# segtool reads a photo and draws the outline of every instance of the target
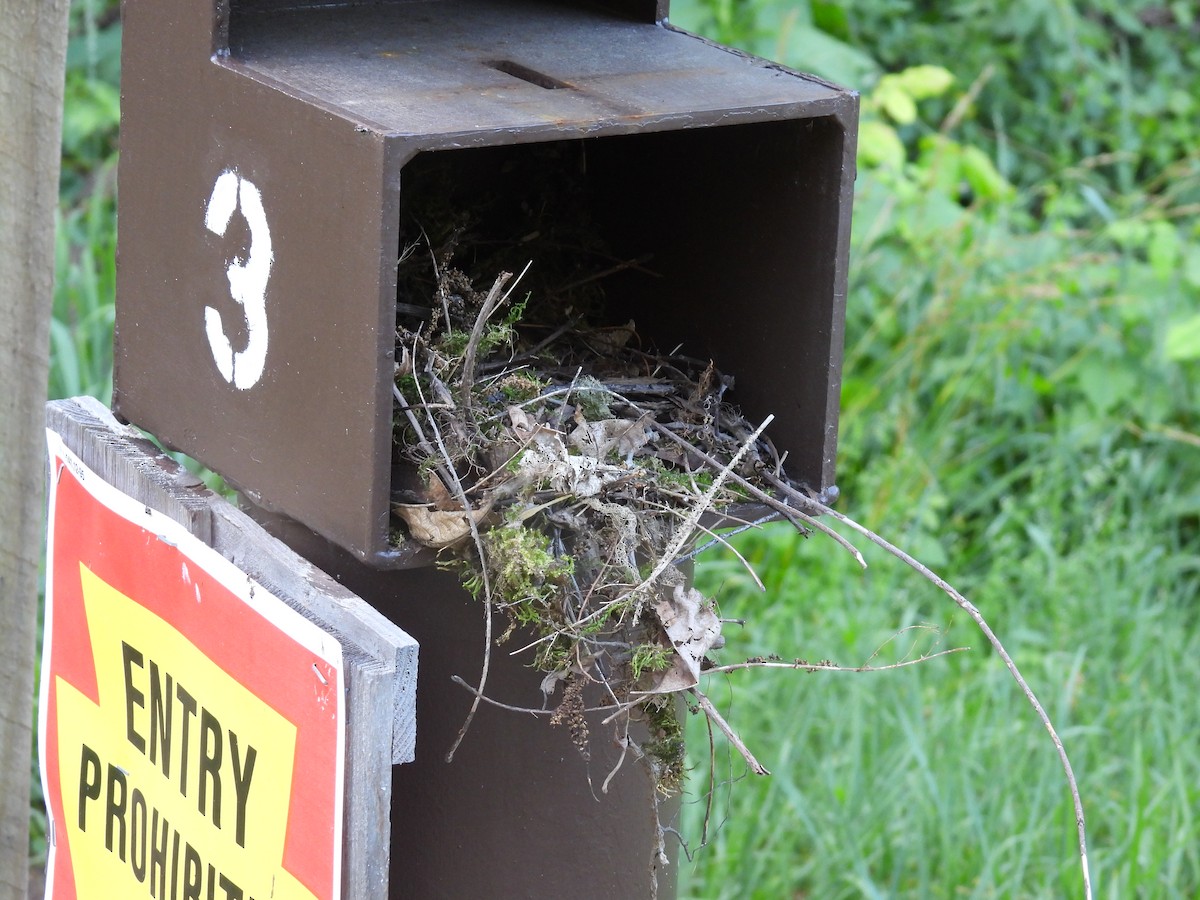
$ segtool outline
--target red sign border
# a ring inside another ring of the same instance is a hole
[[[60,676],[98,703],[95,668],[83,613],[80,564],[175,628],[211,660],[297,726],[297,740],[282,866],[318,897],[340,898],[345,758],[345,677],[340,644],[173,520],[133,500],[88,468],[53,431],[48,431],[50,482],[45,614],[39,712],[39,752],[42,782],[50,823],[46,898],[74,900],[77,896],[63,820],[62,785],[58,783],[57,709],[54,682]],[[324,726],[305,722],[321,689],[333,712]],[[182,574],[185,566],[190,580],[167,592],[157,580],[164,571]],[[271,653],[262,652],[263,627],[279,641]]]

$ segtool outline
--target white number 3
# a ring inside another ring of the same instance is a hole
[[[205,307],[205,324],[208,341],[218,370],[225,380],[241,390],[247,390],[259,382],[265,366],[268,338],[265,296],[273,261],[272,243],[259,188],[233,171],[227,169],[217,179],[207,206],[205,223],[208,230],[223,237],[233,214],[239,207],[249,229],[250,244],[246,259],[234,258],[227,267],[230,296],[243,307],[248,341],[244,349],[235,351],[224,329],[219,312],[212,307]]]

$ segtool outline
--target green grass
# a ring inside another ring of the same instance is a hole
[[[1200,896],[1200,703],[1200,150],[1194,107],[1200,76],[1186,5],[1096,0],[1052,4],[962,5],[942,13],[908,0],[673,0],[673,21],[855,85],[864,95],[842,402],[839,508],[920,557],[966,593],[995,627],[1055,722],[1074,764],[1088,817],[1092,872],[1098,898]],[[1002,664],[967,617],[936,589],[872,547],[865,574],[828,540],[770,528],[738,539],[768,589],[761,595],[732,556],[702,560],[697,578],[728,615],[748,619],[720,655],[724,661],[772,653],[855,666],[934,649],[972,648],[908,668],[867,674],[761,671],[714,677],[706,689],[773,775],[750,777],[718,736],[709,845],[681,864],[682,898],[1047,897],[1080,895],[1071,801],[1052,744]],[[108,2],[77,3],[69,65],[50,395],[110,394],[111,386],[115,92],[119,31]],[[906,121],[881,88],[880,76],[927,62],[953,71],[954,85],[914,97],[920,114]],[[695,716],[689,735],[693,773],[680,827],[693,846],[700,841],[708,785],[708,736]],[[955,127],[945,117],[989,65],[994,73]],[[1176,18],[1146,26],[1159,6]],[[999,39],[1025,28],[1026,42]]]
[[[748,619],[745,637],[733,635],[723,659],[778,653],[851,665],[888,661],[935,648],[969,646],[971,652],[935,659],[907,669],[869,674],[770,672],[741,673],[707,689],[773,774],[764,780],[748,776],[718,790],[713,820],[724,820],[713,843],[687,867],[682,896],[776,897],[947,896],[995,897],[1078,896],[1080,888],[1069,795],[1051,742],[1001,663],[967,619],[937,591],[879,552],[869,552],[867,574],[816,537],[803,542],[781,531],[741,542],[741,548],[767,583],[760,596],[731,560],[704,566],[701,580],[723,598],[723,614]],[[1200,756],[1194,738],[1200,723],[1193,697],[1200,674],[1194,598],[1181,588],[1151,533],[1055,554],[1011,559],[1009,570],[983,573],[972,596],[1002,636],[1055,722],[1071,755],[1089,815],[1093,875],[1105,896],[1192,896],[1198,886],[1200,835],[1191,814],[1200,799]],[[706,789],[706,736],[698,719],[689,734],[697,796]],[[697,836],[704,808],[698,803],[686,806],[684,834]],[[743,774],[743,767],[721,750],[718,782]]]

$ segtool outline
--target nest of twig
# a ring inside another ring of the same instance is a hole
[[[675,696],[689,692],[757,769],[761,768],[696,687],[713,651],[724,644],[721,618],[712,601],[694,589],[680,567],[706,546],[725,542],[716,529],[746,528],[783,514],[805,532],[808,516],[774,496],[787,483],[780,456],[763,433],[767,423],[752,425],[726,397],[733,382],[710,361],[644,347],[635,324],[592,326],[567,293],[528,304],[521,278],[503,272],[484,290],[453,264],[458,231],[431,258],[434,275],[430,306],[403,305],[397,332],[397,453],[420,477],[393,497],[393,513],[405,536],[439,551],[441,565],[457,570],[469,591],[508,619],[494,643],[503,644],[518,630],[534,637],[519,649],[542,674],[545,703],[554,705],[554,721],[570,727],[582,754],[588,752],[583,690],[596,685],[620,743],[648,764],[664,794],[676,788],[683,774],[684,749]],[[568,285],[575,289],[625,265],[619,262]],[[650,738],[639,743],[630,736],[631,722],[645,721]],[[476,697],[486,699],[486,667]]]

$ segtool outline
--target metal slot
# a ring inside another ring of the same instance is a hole
[[[526,82],[547,90],[572,89],[571,85],[553,78],[521,64],[510,60],[493,60],[486,63],[488,67]]]

